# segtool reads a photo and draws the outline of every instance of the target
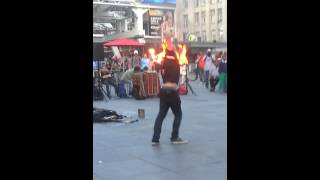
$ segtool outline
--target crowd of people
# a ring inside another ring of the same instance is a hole
[[[139,56],[138,51],[134,49],[133,55],[129,56],[124,54],[121,58],[112,57],[107,59],[101,69],[100,68],[101,82],[103,87],[106,91],[108,97],[112,98],[111,92],[111,88],[114,88],[115,95],[121,98],[126,98],[132,96],[133,92],[133,87],[132,78],[135,72],[140,72],[157,69],[157,64],[153,62],[153,60],[146,55],[148,54],[144,54],[143,57]],[[195,72],[196,75],[194,80],[199,80],[206,88],[212,92],[222,92],[227,93],[227,51],[219,51],[213,54],[211,49],[208,49],[205,55],[203,52],[198,53],[195,62],[196,67]]]
[[[219,51],[214,54],[212,54],[212,50],[208,49],[206,53],[201,52],[198,54],[195,62],[196,66],[195,72],[196,74],[195,80],[199,79],[204,85],[204,86],[212,92],[222,92],[227,93],[227,52],[225,51]]]
[[[123,55],[122,58],[116,58],[115,56],[111,58],[107,58],[100,70],[101,80],[102,86],[106,91],[107,96],[111,99],[112,98],[111,91],[112,86],[116,95],[121,98],[126,98],[132,96],[133,92],[133,87],[132,78],[135,72],[140,72],[147,71],[150,69],[154,69],[153,61],[150,61],[146,54],[141,58],[138,54],[139,51],[135,50],[132,56]]]

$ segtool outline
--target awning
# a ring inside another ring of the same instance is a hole
[[[104,46],[143,46],[144,44],[133,40],[127,39],[119,39],[112,41],[104,44]]]

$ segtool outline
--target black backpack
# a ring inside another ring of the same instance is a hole
[[[110,110],[103,109],[97,108],[93,108],[93,122],[122,122],[121,119],[123,119],[125,116],[117,114],[117,112]]]

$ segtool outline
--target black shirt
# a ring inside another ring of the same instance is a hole
[[[166,54],[163,61],[162,65],[163,73],[163,81],[164,83],[168,82],[172,82],[177,84],[179,83],[180,71],[180,65],[177,57],[174,51],[170,51],[166,49]]]
[[[227,73],[227,62],[221,62],[219,68],[219,73],[223,73],[221,72],[226,73]]]

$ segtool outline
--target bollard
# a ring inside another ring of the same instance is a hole
[[[144,119],[145,117],[145,110],[143,109],[138,109],[138,115],[139,119]]]

